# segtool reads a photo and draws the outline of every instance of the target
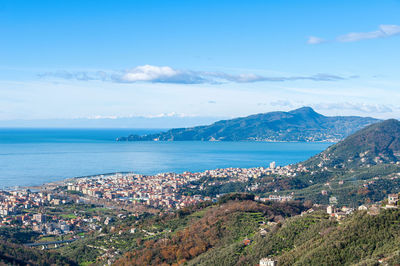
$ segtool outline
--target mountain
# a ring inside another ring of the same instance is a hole
[[[381,164],[382,163],[394,163],[400,161],[400,121],[394,119],[390,119],[369,126],[353,134],[342,141],[330,147],[318,155],[313,157],[306,162],[305,165],[314,165],[332,167],[354,167]]]
[[[228,120],[222,120],[206,126],[201,126],[186,128],[179,128],[156,134],[151,134],[142,136],[136,135],[131,135],[127,137],[121,137],[116,140],[121,141],[185,141],[189,140],[206,141],[312,141],[330,141],[335,142],[366,126],[379,121],[379,120],[367,117],[345,116],[328,117],[315,112],[311,107],[305,107],[287,112],[273,112],[253,115],[245,117]]]

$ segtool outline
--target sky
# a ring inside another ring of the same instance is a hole
[[[80,119],[157,118],[228,118],[279,110],[286,111],[309,105],[324,115],[356,115],[383,118],[400,118],[400,67],[400,0],[270,1],[201,0],[85,1],[64,0],[44,1],[0,0],[0,122],[12,121]]]

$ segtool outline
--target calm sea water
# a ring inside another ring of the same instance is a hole
[[[279,166],[302,161],[323,150],[332,144],[324,143],[276,143],[254,142],[198,142],[194,141],[182,142],[116,142],[115,139],[120,136],[126,136],[132,133],[140,134],[157,132],[160,130],[115,129],[89,129],[0,129],[0,187],[39,185],[44,183],[73,177],[115,172],[132,172],[144,174],[153,174],[161,172],[181,172],[188,171],[195,172],[210,169],[232,167],[247,167],[268,166],[270,162],[276,161]]]

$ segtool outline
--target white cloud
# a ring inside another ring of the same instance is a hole
[[[337,42],[355,42],[363,40],[374,39],[392,37],[390,36],[400,35],[400,26],[398,25],[380,25],[378,29],[378,30],[367,32],[353,32],[339,36],[334,40]],[[326,42],[326,41],[320,38],[316,37],[311,37],[307,40],[309,44],[317,44],[321,43]]]
[[[400,26],[394,25],[380,25],[378,30],[369,32],[367,32],[351,33],[337,37],[337,41],[342,42],[353,42],[362,40],[371,39],[384,38],[397,35],[400,34]]]
[[[326,40],[318,37],[312,36],[310,36],[307,42],[309,44],[318,44],[326,42]]]
[[[187,71],[174,69],[168,66],[162,66],[145,65],[141,66],[138,66],[132,69],[126,71],[122,74],[117,74],[113,76],[114,81],[130,83],[141,82],[169,83],[197,84],[198,83],[206,83],[207,81],[200,72]]]
[[[396,25],[380,25],[380,30],[387,36],[397,35],[400,34],[400,26]]]
[[[134,68],[121,77],[121,80],[130,81],[130,82],[143,81],[149,81],[161,79],[168,79],[174,76],[179,75],[179,72],[167,66],[161,67],[149,65],[145,65],[143,66],[139,66]]]

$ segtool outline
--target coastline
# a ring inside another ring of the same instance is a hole
[[[29,189],[30,190],[40,190],[47,187],[54,187],[66,185],[66,183],[76,181],[77,179],[92,178],[103,177],[107,177],[119,174],[123,174],[124,175],[129,174],[133,174],[133,172],[128,172],[122,171],[124,172],[114,172],[108,173],[98,174],[83,176],[70,177],[62,180],[45,183],[44,183],[40,185],[22,186],[18,186],[18,189],[15,189],[16,191]],[[6,191],[12,191],[12,189],[3,189]]]

